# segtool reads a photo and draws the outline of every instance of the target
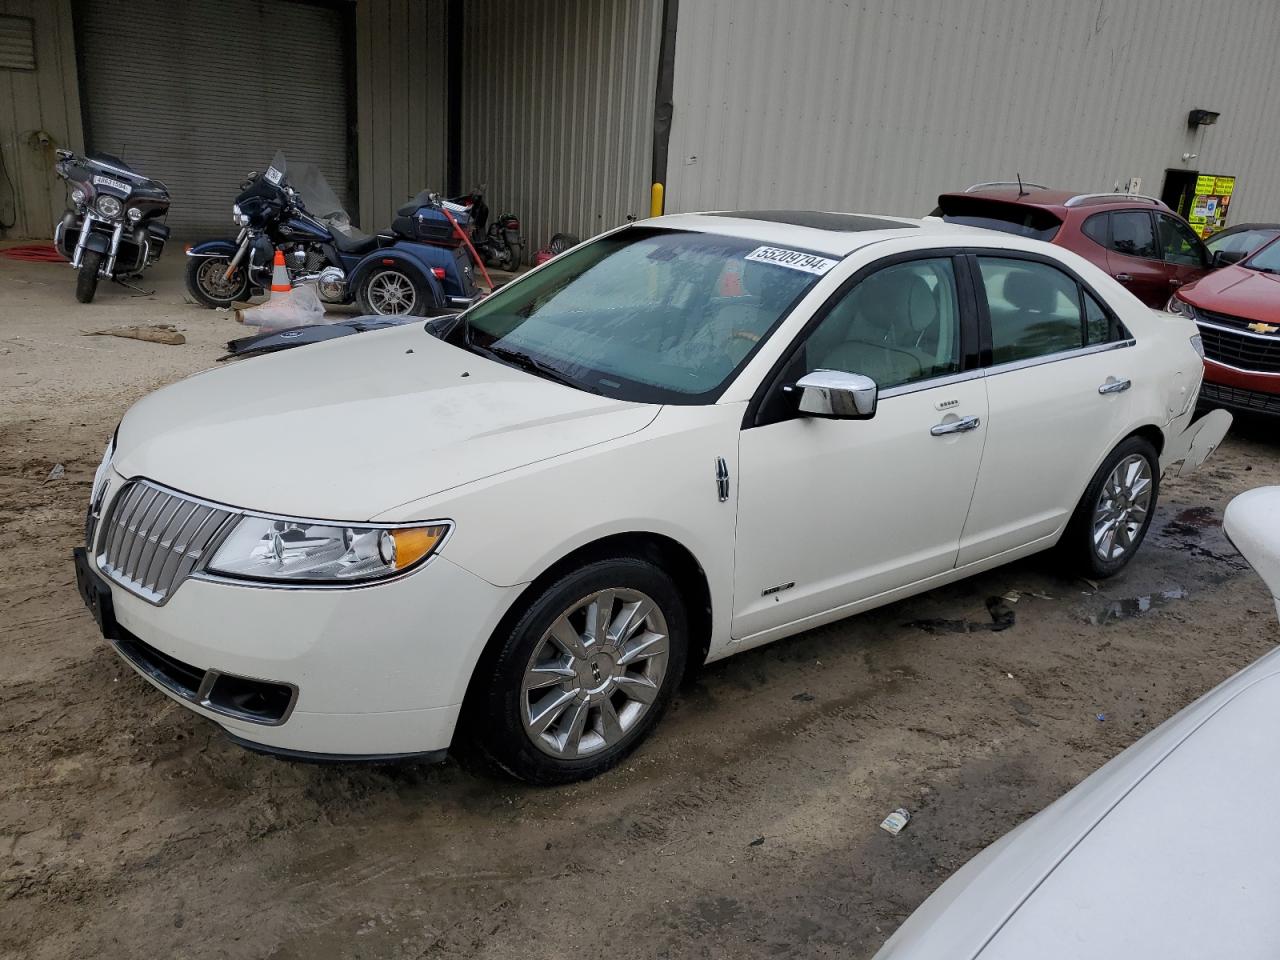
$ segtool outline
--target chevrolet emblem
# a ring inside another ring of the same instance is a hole
[[[1270,324],[1261,322],[1254,322],[1247,325],[1250,330],[1260,334],[1268,334],[1280,331],[1280,326]]]

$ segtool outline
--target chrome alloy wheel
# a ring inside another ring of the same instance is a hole
[[[366,291],[366,298],[371,309],[378,315],[402,315],[411,313],[416,303],[416,293],[413,283],[407,275],[394,270],[381,270],[370,279]]]
[[[639,591],[619,588],[592,593],[557,618],[535,647],[524,675],[520,698],[521,719],[527,735],[540,750],[561,760],[592,756],[618,743],[647,713],[660,692],[669,660],[669,635],[666,621],[654,600]]]
[[[197,272],[197,282],[201,290],[212,299],[222,301],[231,301],[241,294],[243,287],[243,267],[237,268],[229,280],[225,275],[230,262],[229,258],[215,257],[203,258]]]
[[[1146,457],[1134,453],[1118,463],[1104,483],[1094,510],[1092,530],[1094,549],[1098,557],[1107,562],[1119,559],[1133,549],[1142,530],[1151,506],[1153,482],[1151,466]]]

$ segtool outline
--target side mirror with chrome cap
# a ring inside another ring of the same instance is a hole
[[[796,383],[795,388],[800,391],[799,412],[805,415],[835,419],[869,419],[875,416],[878,397],[878,387],[875,381],[863,375],[833,370],[816,370],[806,375]]]

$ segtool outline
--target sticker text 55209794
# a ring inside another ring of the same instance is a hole
[[[824,274],[834,267],[838,261],[799,251],[761,245],[745,256],[745,261],[763,262],[818,275]]]

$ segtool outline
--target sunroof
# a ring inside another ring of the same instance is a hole
[[[849,232],[912,228],[917,225],[887,218],[863,215],[797,210],[759,210],[755,211],[722,211],[711,215],[773,222],[838,232]]]

